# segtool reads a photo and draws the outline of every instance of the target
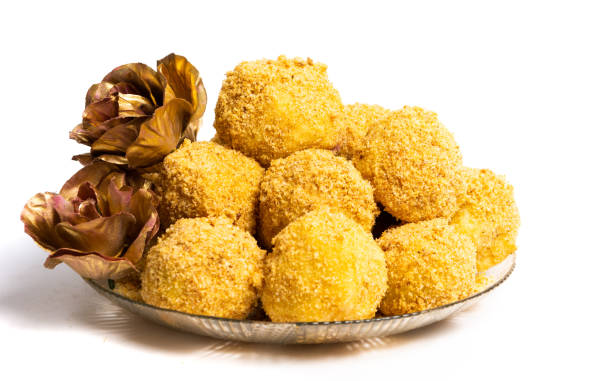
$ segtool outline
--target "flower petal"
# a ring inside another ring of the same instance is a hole
[[[90,153],[83,153],[85,154],[80,154],[72,156],[72,160],[77,161],[84,166],[86,166],[90,164],[94,161],[94,159]]]
[[[122,117],[138,117],[147,116],[153,113],[155,106],[146,98],[139,95],[133,94],[118,94],[118,115]]]
[[[125,253],[125,257],[129,259],[134,263],[138,263],[141,258],[146,246],[157,233],[159,229],[160,222],[158,214],[155,208],[156,201],[155,196],[152,192],[140,188],[131,198],[129,210],[135,217],[137,222],[136,226],[141,226],[140,230],[132,243]]]
[[[107,120],[118,116],[119,106],[116,97],[108,97],[96,102],[91,103],[87,105],[83,113],[83,119],[91,122],[95,127]]]
[[[191,107],[189,103],[183,99],[175,98],[156,110],[152,118],[141,124],[139,135],[132,145],[127,149],[127,159],[131,168],[146,167],[161,161],[168,154],[174,151],[183,138],[183,133],[189,121],[191,115],[190,111]]]
[[[110,82],[115,84],[124,83],[128,83],[139,90],[139,94],[150,99],[154,106],[159,107],[163,102],[164,93],[162,83],[159,74],[147,65],[140,63],[132,63],[117,67],[106,76],[102,81]]]
[[[125,186],[125,174],[115,175],[110,181],[106,192],[106,196],[109,208],[109,216],[123,212],[129,212],[130,199],[131,199],[133,191],[131,187]],[[138,223],[137,218],[135,223]]]
[[[71,225],[65,222],[61,222],[55,226],[55,233],[67,244],[62,247],[67,247],[85,252],[93,252],[112,257],[118,256],[122,253],[128,233],[132,228],[136,221],[133,215],[125,213],[121,213],[108,217],[103,217],[92,220],[76,225]]]
[[[119,279],[138,269],[127,258],[119,258],[109,257],[93,252],[83,252],[76,250],[62,248],[50,255],[45,262],[45,267],[52,269],[60,263],[65,263],[80,275],[84,277],[98,280],[113,279]]]
[[[166,103],[175,98],[180,98],[185,100],[191,104],[191,109],[192,115],[189,128],[185,133],[185,137],[191,140],[195,140],[199,125],[199,121],[205,111],[207,100],[207,95],[201,78],[198,71],[185,57],[173,54],[173,53],[158,61],[158,69],[165,81],[165,86],[164,91],[165,95],[164,102]]]
[[[138,94],[139,92],[138,88],[126,82],[121,82],[114,84],[110,90],[110,94],[112,95],[127,94]]]
[[[39,245],[48,250],[53,250],[58,247],[62,246],[64,242],[55,234],[55,225],[61,221],[60,217],[53,206],[53,197],[58,195],[54,193],[46,192],[37,194],[28,200],[21,213],[21,220],[24,224],[24,231],[33,238]]]
[[[96,156],[97,159],[105,162],[122,166],[124,166],[128,165],[128,161],[126,157],[122,155],[110,154],[102,154],[104,155],[100,155]]]
[[[69,134],[69,138],[74,140],[81,144],[87,145],[91,145],[96,139],[104,133],[105,131],[93,126],[89,121],[85,120],[76,126],[71,130]]]
[[[111,128],[107,131],[91,145],[91,151],[93,155],[107,153],[116,153],[123,155],[132,142],[137,138],[140,125],[143,122],[144,118],[136,118],[124,124],[121,124]]]
[[[112,83],[106,82],[100,82],[102,83],[95,84],[90,87],[86,95],[86,106],[92,103],[97,102],[110,97],[111,91],[114,86]]]
[[[59,193],[66,199],[71,199],[78,195],[79,188],[82,184],[87,182],[93,185],[94,187],[101,183],[101,181],[113,172],[118,172],[119,170],[117,166],[103,161],[95,161],[79,170],[64,184]]]

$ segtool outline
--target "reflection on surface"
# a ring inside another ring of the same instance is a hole
[[[0,313],[8,319],[10,324],[33,330],[45,329],[54,330],[77,329],[127,346],[165,353],[188,354],[197,358],[237,358],[261,362],[282,360],[307,361],[323,357],[353,356],[362,353],[387,350],[399,346],[410,346],[452,330],[458,322],[475,312],[478,307],[471,307],[464,316],[458,314],[441,322],[403,334],[348,343],[311,345],[279,345],[244,343],[218,340],[173,330],[145,320],[112,304],[89,287],[78,276],[65,266],[60,266],[52,272],[43,268],[44,253],[24,238],[10,250],[21,253],[16,263],[11,263],[12,270],[2,281],[0,292]]]

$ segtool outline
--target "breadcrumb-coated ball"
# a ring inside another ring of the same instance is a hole
[[[168,228],[154,247],[149,251],[142,279],[142,296],[145,302],[159,307],[197,314],[237,319],[245,319],[257,304],[258,297],[262,286],[265,251],[258,247],[255,239],[248,233],[232,224],[226,217],[217,218],[197,218],[181,219]]]
[[[285,157],[294,152],[308,148],[333,148],[339,144],[341,137],[341,124],[339,120],[342,112],[342,105],[340,96],[327,77],[327,65],[297,58],[289,59],[281,55],[277,60],[262,60],[243,62],[232,71],[227,73],[221,89],[216,107],[214,127],[219,135],[219,141],[254,158],[267,167],[273,159]]]
[[[459,233],[449,224],[447,219],[438,219],[406,224],[386,231],[377,241],[384,252],[388,270],[389,288],[379,307],[384,315],[399,315],[429,309],[456,301],[470,295],[476,288],[476,251],[475,246],[469,237]]]
[[[166,227],[181,218],[190,218],[212,216],[226,216],[238,226],[254,234],[256,227],[256,218],[260,184],[264,170],[256,161],[238,152],[212,142],[191,142],[186,140],[178,150],[165,157],[162,167],[162,199],[160,205],[160,215],[162,226]]]
[[[338,209],[356,221],[366,230],[370,231],[379,212],[375,202],[371,184],[361,176],[352,163],[328,150],[309,149],[294,153],[285,158],[274,160],[265,173],[261,185],[259,212],[260,220],[259,230],[264,244],[269,247],[274,236],[292,221],[306,213],[322,206],[327,206]]]
[[[365,178],[371,181],[374,187],[376,200],[384,205],[384,209],[400,220],[407,222],[414,222],[436,218],[452,216],[458,210],[458,198],[465,193],[466,185],[463,176],[462,158],[459,148],[450,132],[439,122],[436,114],[418,107],[405,107],[400,110],[389,112],[387,116],[372,125],[367,134],[362,149],[353,159],[357,168]]]
[[[266,258],[264,287],[261,300],[266,312],[273,322],[319,321],[335,321],[373,318],[386,289],[387,275],[383,252],[377,245],[370,234],[354,221],[343,214],[328,208],[322,208],[308,213],[289,224],[273,239],[274,249]]]
[[[461,207],[450,221],[458,231],[469,236],[476,244],[478,256],[477,262],[479,271],[483,271],[501,262],[516,250],[516,240],[520,223],[519,213],[514,198],[512,185],[508,184],[503,176],[499,176],[487,169],[471,169],[466,170],[468,187],[466,195],[462,199]]]
[[[350,105],[345,105],[342,121],[344,125],[344,134],[343,142],[340,148],[340,153],[344,156],[350,159],[354,154],[360,150],[366,135],[371,125],[388,114],[390,111],[378,105],[372,105],[359,103],[355,103]]]

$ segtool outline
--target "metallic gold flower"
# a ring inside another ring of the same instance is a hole
[[[148,188],[148,183],[138,176],[125,173],[116,165],[102,161],[96,161],[84,167],[65,183],[59,193],[39,193],[29,200],[22,211],[21,218],[25,226],[25,230],[40,246],[51,252],[45,263],[45,267],[53,268],[63,261],[82,276],[95,279],[119,279],[136,270],[147,245],[159,230],[159,218],[156,210],[157,196]]]
[[[100,83],[92,85],[86,96],[86,103],[82,123],[76,126],[70,133],[70,138],[91,147],[90,153],[73,157],[85,164],[95,159],[133,168],[145,168],[157,164],[186,138],[195,141],[201,117],[205,111],[207,96],[199,72],[186,58],[175,54],[171,54],[157,62],[157,71],[142,63],[135,63],[119,66],[104,77]]]

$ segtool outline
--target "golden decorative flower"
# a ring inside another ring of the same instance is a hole
[[[76,126],[70,133],[70,138],[91,147],[90,153],[73,157],[83,163],[88,163],[95,159],[133,168],[145,168],[157,164],[186,138],[195,141],[201,117],[205,111],[207,96],[199,72],[186,58],[175,54],[171,54],[157,62],[157,71],[142,63],[133,63],[119,66],[105,76],[101,82],[92,86],[87,93],[82,123]]]
[[[51,252],[45,263],[45,267],[53,268],[63,261],[82,276],[95,279],[118,279],[136,270],[147,245],[159,230],[159,219],[156,207],[158,200],[156,195],[148,188],[149,184],[139,176],[123,172],[117,165],[101,161],[96,161],[81,169],[67,181],[58,194],[49,192],[39,193],[29,200],[22,211],[21,219],[25,226],[25,230],[40,246]]]

